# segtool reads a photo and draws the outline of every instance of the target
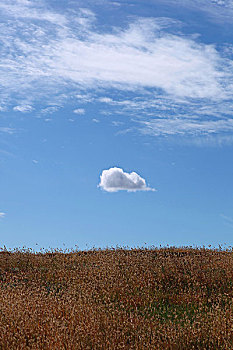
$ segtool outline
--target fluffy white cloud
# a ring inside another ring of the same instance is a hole
[[[128,173],[123,171],[121,168],[114,167],[107,170],[103,170],[103,171],[100,177],[100,182],[98,186],[102,188],[104,190],[108,192],[116,192],[121,190],[125,190],[129,192],[142,191],[155,191],[155,189],[148,187],[145,180],[135,172]]]
[[[0,212],[0,218],[4,218],[6,214],[4,212]]]

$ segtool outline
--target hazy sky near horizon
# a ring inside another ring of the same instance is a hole
[[[0,246],[15,247],[75,247],[88,247],[160,245],[204,245],[233,244],[233,114],[233,38],[233,1],[215,0],[127,0],[116,1],[98,0],[93,1],[73,0],[2,0],[0,4],[0,178],[0,239]]]

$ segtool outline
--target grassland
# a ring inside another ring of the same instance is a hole
[[[54,251],[37,253],[26,249],[10,251],[3,249],[0,253],[0,349],[81,349],[85,350],[92,349],[196,349],[233,349],[233,248],[222,249],[190,248],[113,249],[82,251]]]

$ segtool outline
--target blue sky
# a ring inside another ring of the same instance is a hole
[[[82,249],[88,247],[160,245],[233,245],[233,211],[232,186],[233,164],[232,160],[233,142],[233,48],[232,31],[233,1],[146,0],[106,1],[2,0],[0,4],[0,48],[1,52],[0,71],[0,191],[0,218],[1,246],[14,247],[73,247],[77,245]]]

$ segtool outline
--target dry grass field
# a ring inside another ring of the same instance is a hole
[[[12,251],[2,250],[0,256],[0,349],[81,349],[85,350],[92,349],[196,349],[233,349],[233,248],[224,249],[188,248],[176,248],[113,249],[82,251],[54,251],[37,253],[26,249]]]

